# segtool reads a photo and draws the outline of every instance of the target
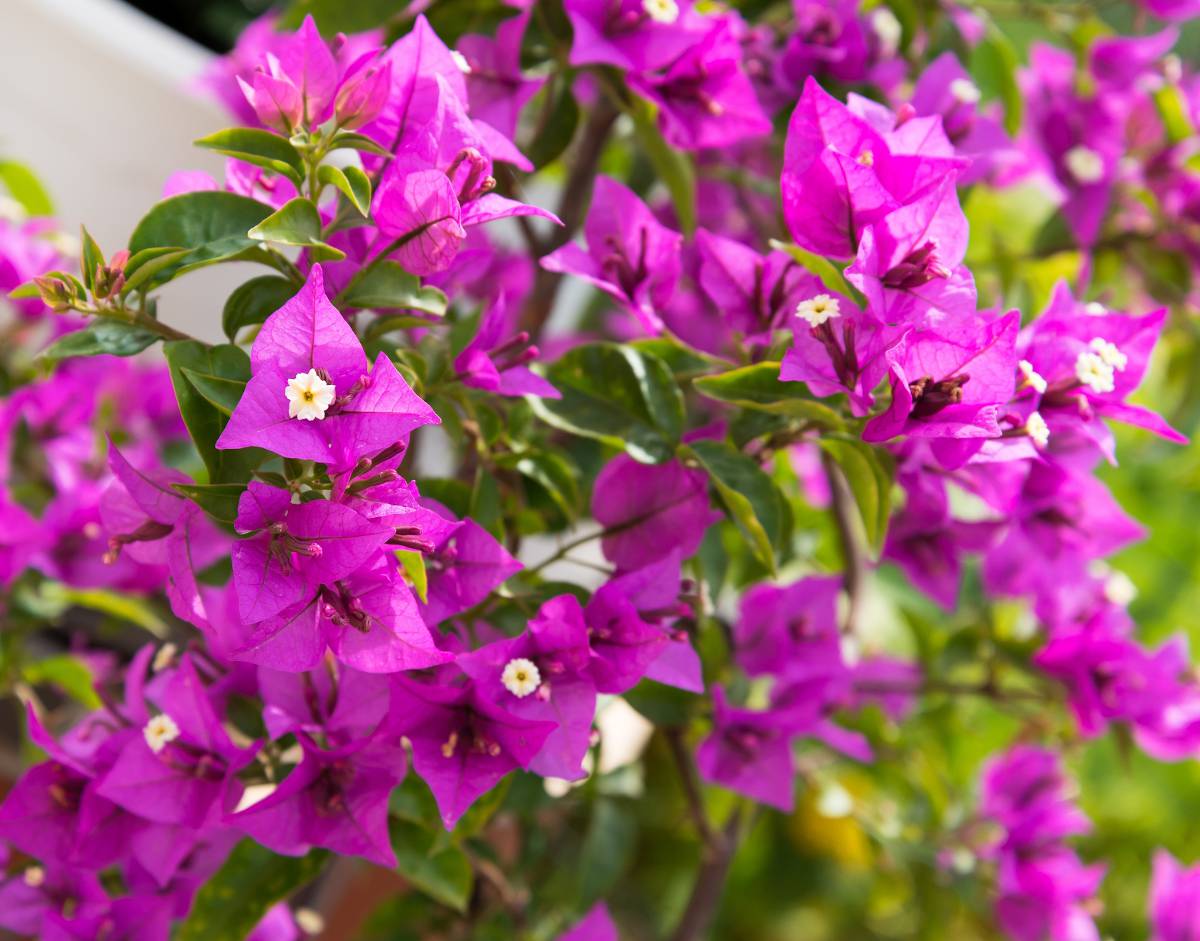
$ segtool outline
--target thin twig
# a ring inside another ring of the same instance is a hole
[[[845,567],[843,575],[843,585],[848,597],[848,606],[842,629],[843,634],[854,636],[857,632],[862,590],[866,571],[866,560],[857,531],[853,496],[841,470],[829,455],[822,453],[822,463],[828,480],[831,493],[832,508],[841,544]]]
[[[579,229],[586,215],[586,196],[595,176],[601,156],[618,114],[617,110],[606,96],[597,100],[586,123],[582,139],[573,155],[570,174],[562,193],[557,213],[563,225],[544,242],[542,254],[548,254],[571,240]],[[523,326],[536,337],[551,313],[561,280],[561,275],[539,268],[531,294],[523,315]]]
[[[690,815],[705,848],[706,856],[711,857],[718,853],[721,847],[719,839],[711,827],[703,802],[692,757],[683,738],[682,728],[665,728],[664,734],[676,766]]]
[[[713,919],[716,915],[728,872],[739,843],[743,824],[743,811],[740,805],[731,814],[718,839],[718,845],[710,857],[702,861],[696,877],[688,903],[670,941],[698,941],[705,936]]]

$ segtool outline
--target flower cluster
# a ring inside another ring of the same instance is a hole
[[[980,85],[1004,37],[983,15],[947,2],[937,14],[954,39],[883,4],[814,0],[758,17],[690,0],[565,0],[561,9],[518,3],[491,33],[466,33],[434,4],[387,46],[383,29],[327,39],[309,16],[291,33],[271,17],[254,24],[201,82],[241,123],[197,142],[226,158],[224,179],[180,170],[122,249],[107,257],[84,229],[77,277],[47,221],[0,222],[0,286],[13,294],[19,337],[52,341],[33,365],[0,350],[6,394],[0,431],[0,587],[22,651],[11,672],[40,756],[0,803],[0,929],[48,938],[167,939],[180,919],[192,938],[235,896],[243,936],[287,939],[319,931],[317,915],[276,904],[319,873],[331,853],[398,870],[441,903],[494,921],[492,933],[613,941],[617,925],[603,901],[632,850],[580,869],[600,882],[557,906],[539,901],[533,856],[578,851],[568,834],[582,806],[594,807],[585,852],[630,829],[619,802],[664,791],[641,776],[671,762],[705,860],[674,937],[703,935],[753,803],[805,818],[860,818],[884,854],[919,826],[931,829],[942,880],[968,855],[1003,932],[1020,941],[1093,939],[1104,863],[1084,863],[1067,841],[1091,830],[1069,791],[1058,746],[1115,729],[1155,760],[1180,761],[1200,754],[1200,688],[1181,635],[1151,649],[1137,639],[1128,581],[1109,561],[1145,534],[1098,476],[1116,464],[1115,424],[1186,444],[1171,422],[1137,400],[1171,311],[1189,300],[1160,270],[1191,272],[1200,262],[1193,145],[1200,83],[1169,51],[1179,31],[1091,39],[1084,57],[1038,43],[1000,96]],[[963,829],[934,800],[921,820],[860,784],[876,768],[908,769],[909,729],[976,699],[1018,717],[1020,745],[993,744],[976,813]],[[157,289],[199,267],[237,261],[263,268],[224,303],[219,344],[159,320]],[[1061,262],[1046,270],[987,245],[987,206],[1017,207],[1030,191],[1047,214],[1037,243]],[[1150,915],[1160,939],[1187,938],[1200,910],[1189,874],[1164,853],[1156,858]],[[100,618],[136,623],[158,639],[109,649]],[[637,937],[672,933],[629,906]],[[1153,16],[1183,19],[1192,4],[1147,2]],[[917,642],[900,643],[878,624],[905,620]],[[167,364],[127,358],[161,341]],[[531,835],[503,832],[519,816]]]

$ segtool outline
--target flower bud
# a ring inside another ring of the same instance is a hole
[[[34,278],[34,282],[39,290],[42,301],[52,310],[60,313],[72,309],[75,296],[70,286],[62,279],[52,276],[39,276]]]
[[[369,123],[377,117],[386,105],[391,87],[391,62],[385,62],[381,67],[369,66],[346,77],[337,93],[335,100],[335,118],[338,126],[347,129],[355,129]]]
[[[261,122],[266,126],[282,133],[289,134],[302,123],[304,108],[303,95],[290,79],[280,74],[273,74],[260,70],[254,74],[252,86],[239,77],[238,81],[243,93]]]
[[[124,269],[129,257],[129,251],[121,250],[113,255],[107,264],[98,265],[93,280],[93,296],[98,300],[106,299],[119,292],[124,285],[125,279]]]

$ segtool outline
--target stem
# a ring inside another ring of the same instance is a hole
[[[830,487],[833,511],[842,549],[845,565],[843,583],[849,602],[842,630],[843,634],[852,635],[856,634],[863,585],[866,569],[866,561],[855,526],[852,494],[841,470],[828,454],[822,453],[822,462]]]
[[[678,728],[665,728],[664,735],[678,770],[680,781],[692,820],[705,847],[707,858],[716,854],[720,847],[719,839],[712,829],[705,811],[692,757],[683,738],[683,731]]]
[[[705,936],[712,921],[716,914],[730,865],[739,843],[743,822],[743,812],[740,804],[731,814],[717,840],[715,850],[708,859],[702,861],[687,905],[677,926],[670,941],[698,941]]]
[[[542,247],[541,255],[548,254],[570,241],[579,229],[586,215],[586,196],[593,181],[605,146],[619,113],[605,95],[598,99],[591,112],[578,148],[575,152],[571,171],[561,196],[557,212],[564,225]],[[534,286],[522,318],[525,328],[536,337],[552,311],[562,275],[539,268],[536,275]]]

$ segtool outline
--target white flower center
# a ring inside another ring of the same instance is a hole
[[[162,713],[151,718],[144,728],[143,733],[145,740],[151,751],[158,755],[168,743],[178,738],[180,734],[180,729],[172,718],[167,713]]]
[[[535,692],[541,683],[541,677],[537,665],[530,660],[525,658],[515,658],[506,664],[501,675],[501,680],[506,689],[516,697],[523,698]]]
[[[1105,171],[1103,159],[1097,152],[1083,145],[1077,145],[1065,153],[1064,160],[1067,169],[1076,180],[1084,185],[1098,182],[1103,178]]]
[[[327,410],[335,399],[335,386],[321,378],[314,368],[304,373],[300,373],[289,380],[285,392],[289,405],[289,417],[307,421],[324,419]]]
[[[37,888],[43,885],[45,881],[45,871],[41,866],[33,865],[25,869],[22,877],[25,884],[32,888]]]
[[[956,78],[949,84],[949,91],[955,100],[963,104],[977,104],[981,98],[981,91],[974,83],[965,78]]]
[[[856,157],[856,162],[860,165],[866,167],[873,167],[875,161],[873,152],[869,150],[865,150]]]
[[[1084,312],[1090,316],[1102,316],[1108,314],[1108,309],[1101,303],[1093,301],[1088,303],[1084,306]]]
[[[1119,372],[1124,370],[1128,364],[1128,357],[1122,353],[1116,345],[1099,337],[1092,339],[1089,344],[1089,349],[1096,353],[1108,366]]]
[[[1050,435],[1050,430],[1047,424],[1039,412],[1033,412],[1027,420],[1024,427],[1027,434],[1034,442],[1039,447],[1045,447],[1049,441]]]
[[[1018,368],[1023,377],[1023,385],[1033,388],[1039,395],[1044,394],[1047,388],[1047,382],[1034,368],[1032,364],[1027,360],[1020,360],[1018,363]]]
[[[650,18],[656,22],[666,24],[672,24],[677,21],[680,11],[676,0],[643,0],[643,9]]]
[[[839,300],[827,294],[819,294],[798,304],[795,311],[796,315],[807,322],[811,327],[817,327],[823,324],[831,318],[840,316]]]
[[[1089,349],[1080,353],[1075,364],[1075,373],[1079,382],[1093,391],[1099,393],[1105,393],[1112,392],[1115,387],[1113,366],[1105,362],[1101,356]]]

